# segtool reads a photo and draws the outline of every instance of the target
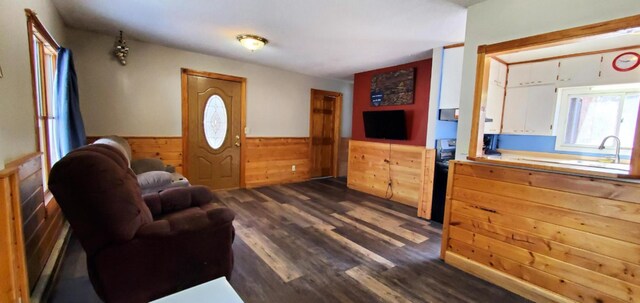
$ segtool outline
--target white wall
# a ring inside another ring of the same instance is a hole
[[[16,159],[28,153],[36,151],[36,139],[34,121],[34,109],[31,84],[31,78],[25,8],[29,8],[35,11],[40,20],[59,43],[63,43],[65,39],[65,28],[61,19],[51,1],[35,0],[1,0],[0,5],[0,64],[4,77],[0,79],[0,169],[4,168],[5,163]]]
[[[470,7],[467,14],[463,79],[460,106],[460,117],[458,127],[457,159],[465,159],[468,153],[468,145],[470,136],[475,79],[477,52],[477,46],[485,44],[489,44],[580,26],[633,15],[640,14],[640,1],[636,0],[541,0],[532,1],[518,0],[489,0]]]
[[[433,49],[432,65],[429,104],[428,120],[427,131],[426,148],[431,149],[435,148],[436,131],[439,109],[440,90],[442,77],[443,47]]]
[[[278,69],[180,50],[137,41],[128,41],[130,51],[126,66],[120,65],[111,54],[115,37],[79,30],[68,30],[69,48],[73,50],[80,92],[81,108],[88,136],[115,134],[131,136],[181,136],[181,93],[180,68],[187,68],[236,76],[247,78],[247,124],[249,137],[309,137],[310,88],[343,92],[344,98],[341,135],[349,137],[351,133],[352,83],[345,81],[324,79]]]

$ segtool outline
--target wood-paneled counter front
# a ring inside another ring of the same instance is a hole
[[[429,150],[424,147],[349,140],[348,187],[360,191],[418,208],[418,216],[429,219],[431,211],[434,166],[435,162],[435,150]]]
[[[471,162],[452,161],[450,167],[441,258],[452,265],[538,302],[640,302],[640,184],[589,177],[554,173]]]

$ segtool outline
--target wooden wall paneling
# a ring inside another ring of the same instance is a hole
[[[430,193],[433,187],[433,171],[435,150],[426,150],[424,147],[352,140],[349,143],[348,160],[348,173],[347,184],[350,188],[405,204],[419,209],[419,216],[426,218],[430,215],[431,197]]]
[[[461,255],[450,253],[446,255],[445,262],[468,273],[502,287],[538,303],[575,303],[575,301],[554,293],[544,288],[528,283],[524,283],[519,279],[502,271],[494,270],[490,271],[486,270],[486,266],[478,262],[476,262]]]
[[[348,175],[348,171],[349,153],[349,142],[350,138],[341,137],[340,140],[338,152],[338,176],[340,177],[344,177]]]
[[[446,252],[448,249],[449,231],[449,227],[451,222],[452,204],[452,196],[454,185],[454,177],[457,168],[453,161],[450,161],[449,169],[447,179],[447,187],[445,199],[445,210],[443,218],[442,240],[440,257],[444,260],[446,259]]]
[[[353,189],[386,198],[390,196],[389,190],[389,169],[390,163],[388,159],[390,154],[390,144],[351,140],[349,150],[348,175],[347,182],[347,186]]]
[[[422,196],[419,203],[418,208],[418,217],[426,219],[431,219],[432,202],[434,181],[435,163],[435,157],[436,153],[435,149],[426,149],[425,152],[423,167],[424,168],[423,173],[424,173],[422,185],[423,187],[422,192]]]
[[[246,187],[253,187],[277,184],[303,181],[309,179],[310,170],[309,147],[310,138],[247,138],[246,143],[245,174]],[[295,171],[292,171],[292,165],[296,166]]]
[[[595,252],[565,244],[553,239],[547,239],[542,236],[533,233],[500,226],[489,223],[483,218],[474,217],[456,212],[452,217],[452,221],[457,223],[458,227],[476,234],[504,242],[517,247],[531,251],[531,252],[549,257],[611,277],[635,284],[640,283],[640,265],[627,261],[615,259],[604,255],[599,252]],[[584,235],[593,240],[595,240],[587,234]],[[522,239],[527,239],[527,241],[522,241]]]
[[[424,170],[425,148],[413,146],[391,144],[389,162],[390,160],[389,172],[392,185],[391,191],[392,195],[391,199],[398,202],[418,208],[419,203],[422,196]]]
[[[132,159],[151,158],[161,159],[166,164],[176,167],[177,172],[182,173],[184,168],[182,160],[183,156],[182,137],[128,137],[126,138],[130,145],[132,150]]]
[[[530,170],[453,161],[450,170],[443,234],[442,256],[448,263],[498,284],[529,298],[544,298],[549,301],[558,301],[558,294],[565,300],[609,302],[636,302],[640,300],[640,221],[640,184],[585,177],[563,175]]]
[[[64,219],[58,204],[50,193],[45,193],[42,175],[42,154],[38,152],[30,154],[11,162],[7,163],[7,167],[16,167],[18,174],[17,193],[19,197],[21,212],[20,224],[23,237],[28,277],[29,288],[32,289],[36,284],[52,251],[56,240],[62,230]]]
[[[28,279],[24,245],[24,241],[21,220],[22,216],[21,212],[19,192],[19,179],[17,167],[8,167],[0,172],[0,277],[0,302],[29,302],[30,287]]]
[[[182,137],[150,137],[122,136],[128,142],[131,147],[132,153],[132,159],[155,158],[162,160],[167,165],[173,165],[178,173],[184,173],[183,156],[183,146]],[[93,136],[87,138],[87,143],[90,144],[102,137]]]

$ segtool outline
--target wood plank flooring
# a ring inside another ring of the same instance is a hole
[[[348,189],[343,179],[324,179],[292,184],[215,192],[214,204],[233,209],[237,215],[234,224],[238,233],[234,244],[235,264],[231,284],[246,303],[256,302],[528,302],[522,298],[505,290],[455,269],[438,259],[440,248],[441,228],[439,224],[415,218],[416,209]],[[60,274],[52,291],[49,302],[99,302],[89,283],[82,249],[76,239],[72,238],[64,258]]]

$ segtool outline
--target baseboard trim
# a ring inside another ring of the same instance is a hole
[[[69,222],[65,222],[59,236],[58,237],[47,262],[34,289],[31,294],[30,301],[32,303],[48,302],[48,299],[55,281],[60,268],[61,263],[67,247],[70,234]]]
[[[569,303],[574,301],[545,289],[492,268],[486,266],[457,254],[447,251],[445,254],[445,262],[459,269],[479,278],[504,288],[510,291],[535,302],[553,303],[556,302]]]

